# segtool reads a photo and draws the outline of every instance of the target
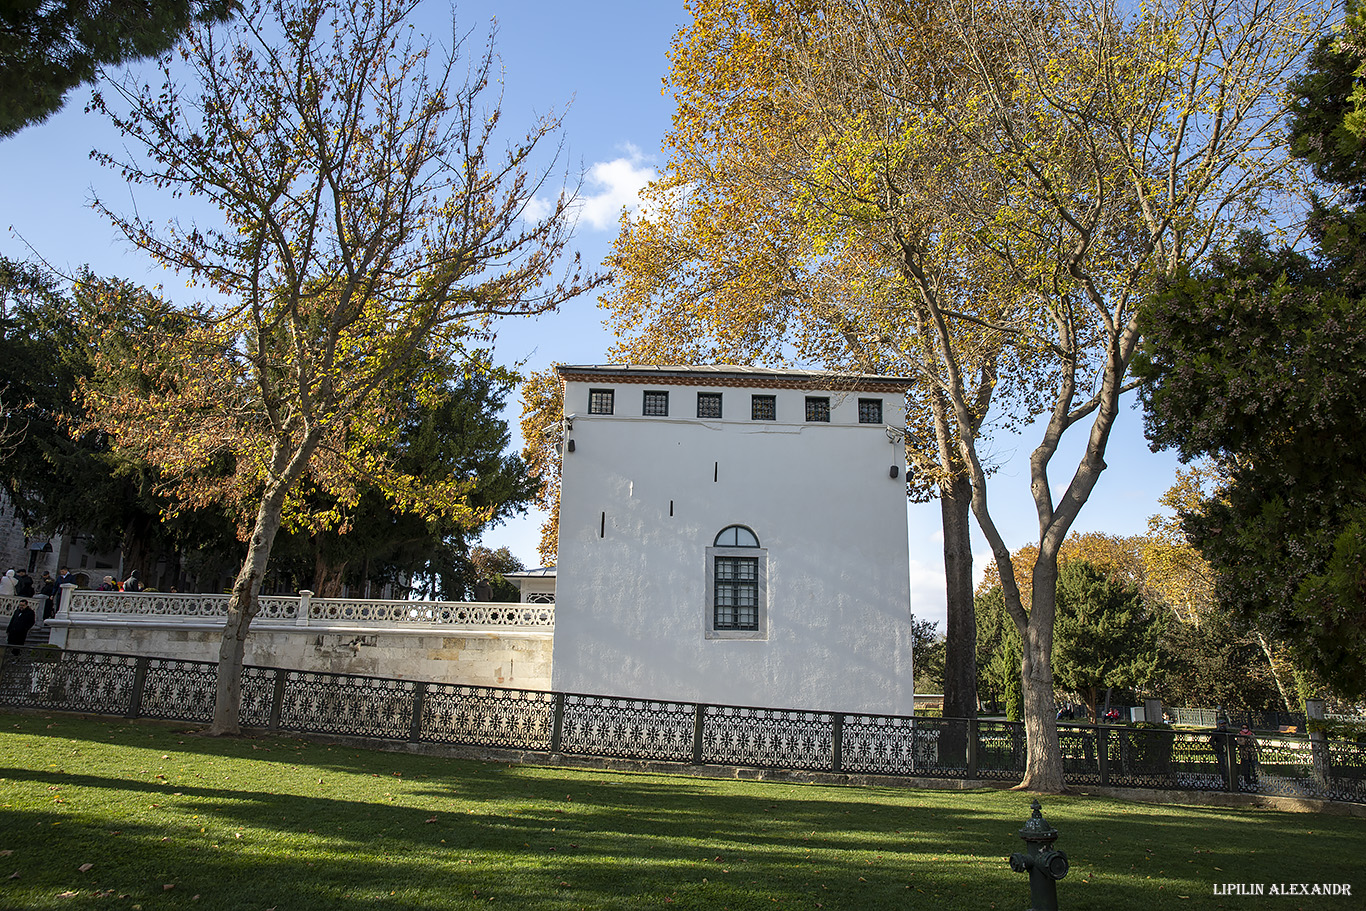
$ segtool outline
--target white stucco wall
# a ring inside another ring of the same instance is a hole
[[[697,384],[630,383],[571,374],[565,390],[574,451],[564,454],[560,516],[554,690],[740,705],[907,714],[913,711],[908,550],[903,446],[889,439],[884,426],[904,427],[904,399],[899,392],[831,392],[831,424],[804,422],[806,396],[828,394],[814,390]],[[721,529],[735,523],[754,530],[767,557],[767,623],[763,640],[708,639],[707,549]],[[643,394],[648,388],[670,391],[670,418],[641,417]],[[695,418],[698,391],[723,393],[723,420]],[[778,421],[750,421],[750,396],[776,394]],[[599,387],[615,389],[614,415],[588,415],[588,392]],[[858,424],[857,399],[881,398],[884,425]]]

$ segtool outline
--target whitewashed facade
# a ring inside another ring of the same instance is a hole
[[[566,430],[559,526],[553,688],[568,692],[739,705],[903,714],[913,713],[908,543],[903,435],[906,379],[736,367],[607,366],[558,368],[564,386]]]

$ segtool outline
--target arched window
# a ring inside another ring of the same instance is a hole
[[[760,543],[754,532],[748,527],[741,525],[732,525],[725,528],[716,536],[713,546],[718,547],[759,547]]]
[[[767,639],[766,605],[767,555],[754,531],[745,525],[726,526],[715,536],[712,547],[707,549],[707,593],[706,639]]]

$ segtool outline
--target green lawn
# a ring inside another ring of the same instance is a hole
[[[1029,903],[1026,876],[1010,873],[1004,857],[1022,846],[1015,833],[1028,815],[1029,795],[1002,791],[930,791],[745,782],[571,770],[441,759],[323,745],[282,737],[212,740],[171,726],[0,712],[0,908],[225,909],[360,911],[376,908],[681,909],[1025,909]],[[1044,798],[1045,815],[1060,831],[1073,871],[1059,886],[1061,909],[1260,908],[1358,908],[1366,902],[1366,821],[1340,816],[1158,806],[1082,796]],[[1216,883],[1351,883],[1353,898],[1216,897]]]

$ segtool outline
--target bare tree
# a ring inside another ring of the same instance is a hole
[[[96,98],[138,154],[96,156],[132,182],[207,201],[222,213],[222,225],[153,223],[96,203],[133,242],[167,265],[187,272],[209,295],[192,308],[154,307],[134,344],[111,343],[100,352],[106,379],[87,388],[91,413],[121,448],[159,467],[185,504],[226,503],[238,509],[247,553],[232,589],[220,655],[213,733],[237,731],[244,646],[275,537],[283,522],[322,529],[343,521],[338,505],[311,512],[305,488],[327,493],[322,502],[354,505],[359,478],[378,486],[397,508],[478,520],[464,480],[432,484],[396,470],[385,450],[409,404],[438,394],[442,370],[492,318],[541,313],[594,286],[600,278],[578,273],[577,256],[561,278],[553,273],[572,235],[567,194],[542,218],[527,207],[550,176],[533,158],[560,127],[554,116],[537,121],[516,142],[498,143],[499,102],[486,96],[497,66],[492,42],[470,59],[458,35],[443,60],[405,24],[417,0],[262,0],[236,24],[193,30],[175,61],[165,60],[159,88],[124,81],[110,99]]]

